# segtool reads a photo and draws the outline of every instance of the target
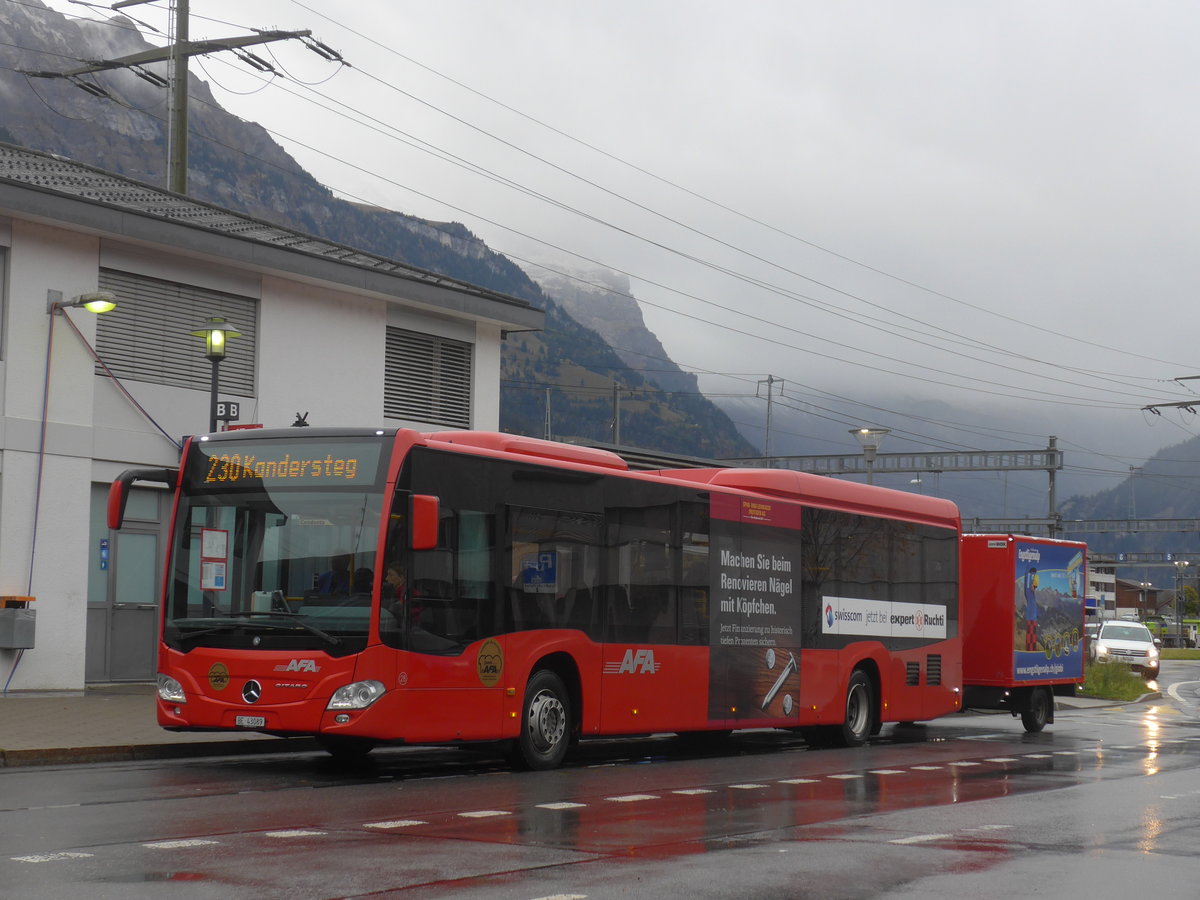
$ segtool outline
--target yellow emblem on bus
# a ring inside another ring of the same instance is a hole
[[[489,687],[495,686],[499,681],[503,672],[503,652],[499,643],[491,638],[481,645],[477,659],[477,673],[482,685]]]
[[[230,681],[230,675],[227,667],[224,663],[218,662],[212,665],[208,672],[208,680],[210,685],[214,691],[220,691],[227,687]]]

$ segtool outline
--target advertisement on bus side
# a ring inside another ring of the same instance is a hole
[[[710,627],[709,718],[717,720],[740,719],[796,719],[799,713],[800,607],[800,537],[801,511],[798,505],[769,500],[717,495],[711,499],[710,602]]]

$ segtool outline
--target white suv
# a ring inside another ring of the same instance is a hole
[[[1098,633],[1091,643],[1090,654],[1094,660],[1103,662],[1108,661],[1124,662],[1136,671],[1141,671],[1146,678],[1156,678],[1159,672],[1159,648],[1152,634],[1144,625],[1134,622],[1107,622],[1102,624]]]

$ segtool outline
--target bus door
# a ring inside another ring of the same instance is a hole
[[[689,730],[701,727],[705,717],[706,656],[696,647],[681,647],[679,626],[680,560],[672,535],[670,505],[609,510],[605,585],[601,591],[606,627],[602,677],[602,729],[608,733],[637,733],[666,730]]]

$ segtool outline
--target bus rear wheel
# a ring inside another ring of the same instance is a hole
[[[527,685],[523,705],[521,731],[514,748],[513,762],[521,767],[533,770],[545,770],[555,768],[561,764],[567,752],[571,734],[572,713],[569,695],[561,678],[552,671],[544,669],[534,674]]]
[[[847,747],[862,746],[870,736],[876,719],[874,705],[874,693],[870,678],[860,669],[856,669],[851,675],[847,689],[844,720],[840,728],[839,743]]]

